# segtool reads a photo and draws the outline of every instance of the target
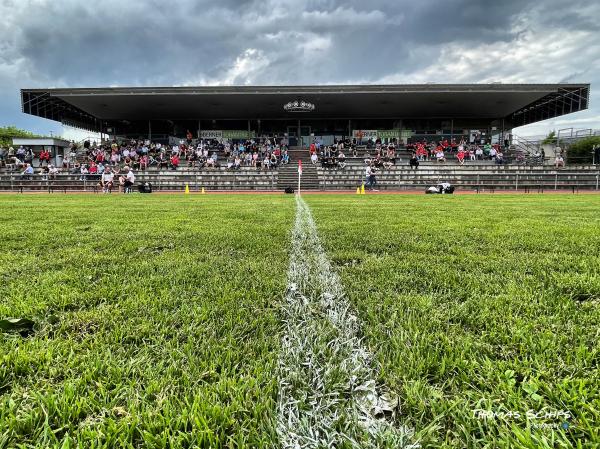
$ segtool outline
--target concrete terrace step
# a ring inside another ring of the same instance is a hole
[[[283,189],[290,187],[297,189],[298,185],[298,166],[295,162],[290,164],[280,167],[278,176],[277,185],[279,189]],[[301,189],[311,190],[315,190],[319,188],[319,179],[316,166],[309,163],[307,164],[303,164],[303,172],[301,178]]]
[[[422,162],[418,170],[413,170],[406,164],[400,164],[378,171],[376,178],[382,189],[420,188],[426,185],[432,185],[442,181],[448,181],[460,188],[496,188],[500,189],[537,188],[549,189],[570,188],[575,185],[588,189],[597,189],[600,178],[600,167],[589,165],[569,166],[557,170],[551,166],[530,166],[479,164],[460,166],[456,164],[439,164],[435,162]],[[225,168],[198,169],[187,167],[176,170],[159,170],[135,171],[136,183],[151,182],[156,190],[183,190],[187,184],[193,191],[202,189],[243,190],[273,190],[288,187],[297,188],[298,180],[297,163],[293,162],[273,170],[258,170],[248,166],[234,172]],[[55,180],[44,181],[37,172],[30,181],[21,179],[20,173],[3,169],[0,172],[0,190],[10,191],[33,190],[43,191],[94,190],[98,186],[99,176],[89,176],[82,182],[80,174],[60,173]],[[332,169],[310,164],[307,157],[303,164],[302,189],[310,190],[323,189],[354,189],[365,181],[364,162],[348,165],[343,169]],[[307,150],[297,150],[307,156]]]

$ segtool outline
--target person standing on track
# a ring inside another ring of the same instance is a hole
[[[367,190],[378,191],[373,187],[377,186],[376,175],[376,168],[369,164],[367,167],[365,172],[366,176],[366,187],[369,189]]]
[[[124,191],[124,193],[131,193],[132,189],[133,184],[134,186],[135,180],[135,176],[133,172],[130,168],[130,167],[126,166],[125,169]]]

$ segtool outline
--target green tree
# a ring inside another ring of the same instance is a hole
[[[594,145],[600,145],[600,136],[594,136],[581,139],[570,146],[567,151],[567,155],[571,163],[580,163],[591,162],[593,157],[592,153]]]
[[[28,138],[43,137],[30,132],[19,129],[14,126],[8,126],[4,127],[0,127],[0,147],[7,147],[12,145],[12,138]]]
[[[557,140],[555,131],[551,131],[542,141],[542,144],[556,144]]]

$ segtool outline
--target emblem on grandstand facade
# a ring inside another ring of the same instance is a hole
[[[301,100],[297,100],[286,103],[283,107],[286,112],[309,112],[314,111],[315,105],[309,102]]]

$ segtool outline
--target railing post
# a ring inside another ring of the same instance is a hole
[[[599,184],[600,172],[598,172],[596,176],[596,190],[600,189],[599,188]]]
[[[518,181],[519,173],[517,172],[515,176],[515,190],[518,190]]]
[[[555,184],[554,189],[557,190],[558,172],[557,174],[556,172],[555,177]]]

